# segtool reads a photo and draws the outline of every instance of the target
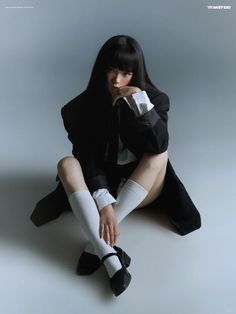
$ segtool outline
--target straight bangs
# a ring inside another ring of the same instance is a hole
[[[129,50],[120,48],[115,48],[115,47],[109,51],[109,55],[107,59],[106,57],[106,62],[105,67],[107,68],[112,67],[117,68],[122,71],[137,73],[138,63],[138,58],[136,53]],[[113,54],[112,52],[111,50],[113,50]]]
[[[88,84],[87,88],[92,94],[109,96],[110,98],[110,94],[107,88],[107,72],[109,69],[109,67],[116,68],[122,71],[128,72],[132,72],[133,74],[132,78],[129,84],[135,86],[139,87],[140,89],[144,89],[148,86],[153,86],[151,87],[156,88],[149,78],[146,68],[143,54],[142,50],[140,46],[136,40],[129,36],[123,35],[118,35],[110,38],[102,47],[99,52],[92,70],[91,76]]]

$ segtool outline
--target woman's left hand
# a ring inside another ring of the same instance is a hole
[[[119,234],[119,227],[117,221],[115,212],[113,207],[112,204],[110,204],[101,209],[100,222],[99,230],[100,238],[103,238],[107,244],[113,246],[116,244]]]
[[[112,105],[114,105],[118,99],[123,97],[127,97],[137,92],[140,92],[141,90],[141,89],[135,86],[124,86],[120,87],[114,87],[111,93],[112,97]]]

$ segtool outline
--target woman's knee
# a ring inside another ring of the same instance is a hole
[[[58,175],[68,195],[72,192],[77,190],[81,188],[86,188],[86,185],[84,179],[83,173],[79,162],[75,157],[71,156],[66,156],[59,161],[57,165],[58,171]]]
[[[75,157],[71,156],[65,156],[67,157],[62,157],[64,158],[60,159],[57,165],[58,172],[59,171],[64,170],[76,163],[76,161],[77,161]]]
[[[147,166],[153,169],[156,169],[163,165],[164,166],[167,162],[168,158],[168,154],[167,149],[165,152],[158,154],[151,154],[145,153],[143,157],[144,161],[145,163],[146,161]]]
[[[57,167],[59,177],[64,177],[71,176],[71,174],[74,174],[79,171],[80,172],[82,172],[81,167],[79,162],[75,157],[71,156],[68,156],[64,157],[58,162]]]

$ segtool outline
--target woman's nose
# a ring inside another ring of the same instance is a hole
[[[112,85],[119,85],[121,81],[121,77],[119,73],[115,73],[113,77],[112,83],[114,84]]]

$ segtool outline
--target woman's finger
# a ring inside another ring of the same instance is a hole
[[[119,230],[118,225],[115,225],[114,228],[114,245],[116,245],[118,238],[119,234]]]
[[[110,232],[109,227],[107,224],[105,227],[105,240],[108,245],[110,244]]]
[[[117,96],[114,98],[113,99],[112,105],[114,106],[116,102],[121,96]]]
[[[114,227],[112,223],[110,226],[110,245],[113,246],[114,246],[114,240],[115,242],[114,235]]]
[[[99,230],[100,238],[104,238],[104,224],[102,223],[101,222]]]

